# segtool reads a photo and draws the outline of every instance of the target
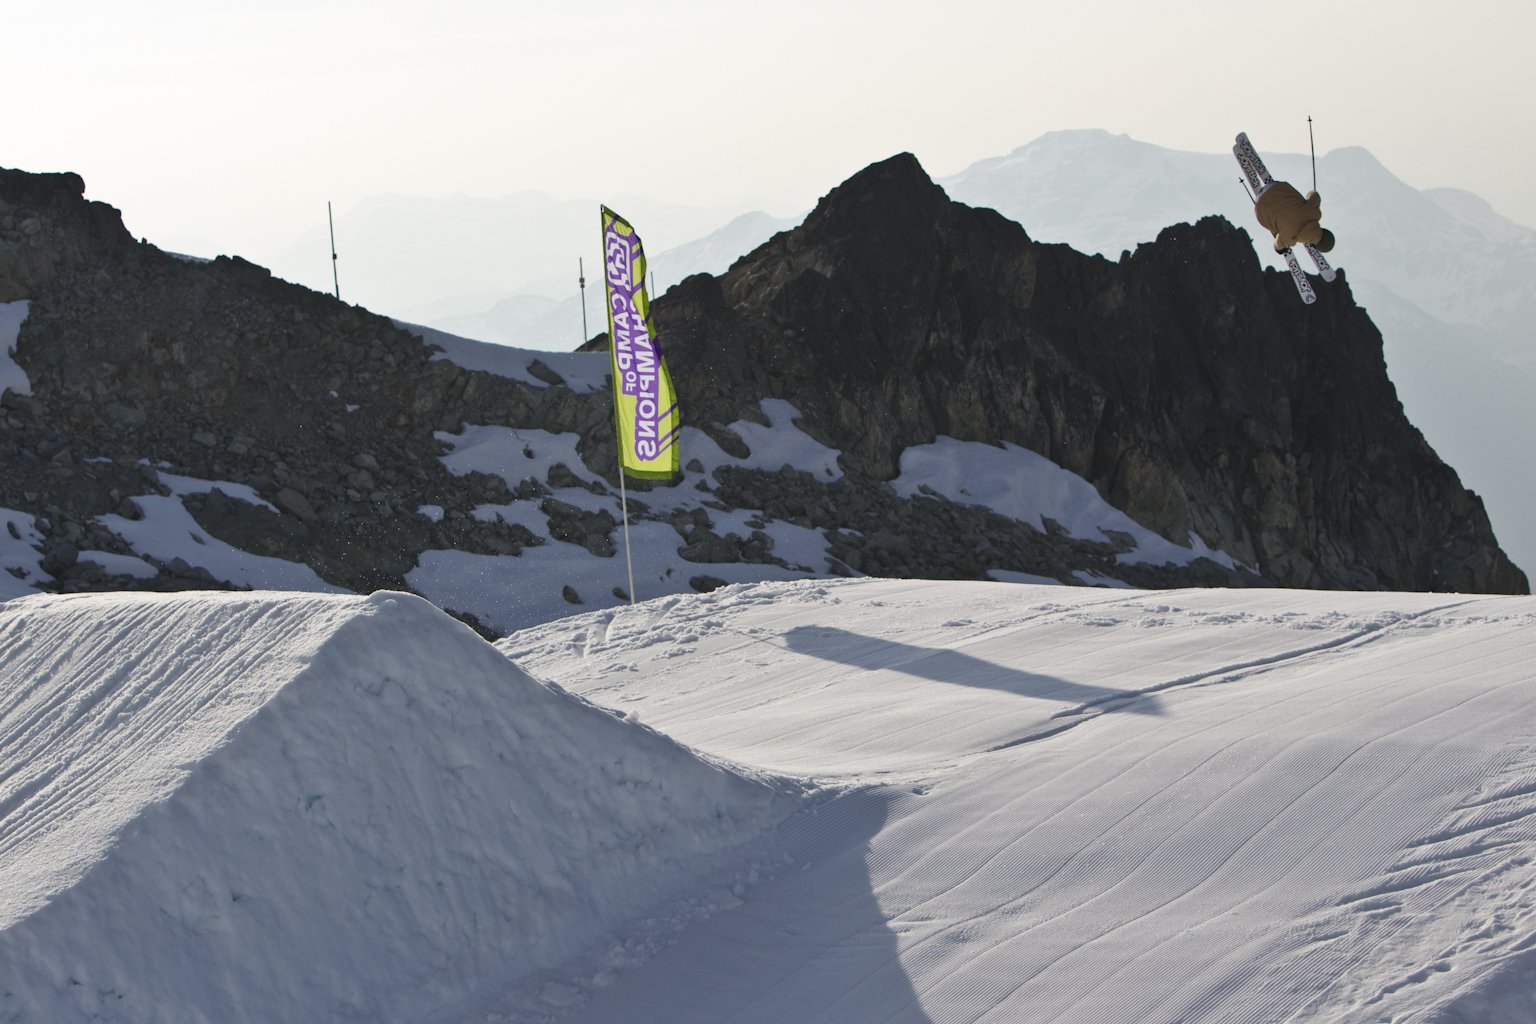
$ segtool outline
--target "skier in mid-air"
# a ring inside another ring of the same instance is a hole
[[[1320,197],[1315,190],[1316,183],[1314,170],[1314,190],[1304,197],[1289,183],[1274,180],[1245,133],[1238,133],[1232,151],[1244,173],[1244,185],[1254,202],[1257,220],[1275,236],[1274,250],[1284,256],[1290,274],[1304,305],[1316,302],[1316,293],[1293,250],[1298,243],[1309,254],[1323,280],[1328,283],[1335,279],[1335,272],[1323,254],[1334,247],[1333,233],[1320,227]]]
[[[1258,222],[1275,236],[1274,250],[1281,254],[1299,244],[1311,245],[1320,252],[1327,253],[1333,249],[1335,240],[1331,231],[1320,227],[1320,195],[1312,190],[1304,197],[1286,181],[1274,181],[1260,188],[1255,201],[1255,212]]]

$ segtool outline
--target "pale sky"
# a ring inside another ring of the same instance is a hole
[[[501,196],[532,188],[562,199],[632,195],[794,214],[866,164],[909,150],[938,178],[1059,129],[1101,128],[1174,149],[1226,153],[1237,130],[1247,130],[1267,153],[1307,151],[1307,115],[1314,117],[1318,151],[1362,145],[1411,186],[1467,188],[1519,223],[1536,227],[1536,75],[1530,64],[1536,4],[1474,0],[1454,4],[1341,0],[1326,7],[1232,2],[783,0],[754,5],[670,0],[537,5],[506,0],[255,2],[5,3],[0,6],[0,166],[80,172],[92,197],[122,209],[131,231],[170,249],[196,238],[202,249],[260,257],[323,225],[327,200],[341,213],[376,194]]]

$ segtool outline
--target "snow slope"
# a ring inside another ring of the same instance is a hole
[[[559,964],[611,927],[697,883],[737,869],[729,851],[798,807],[802,787],[702,760],[664,737],[528,677],[462,625],[412,595],[199,594],[25,597],[0,605],[0,1021],[410,1021],[454,1003],[483,984]]]
[[[1536,1019],[1536,738],[1536,599],[1431,595],[1194,591],[1125,593],[993,584],[858,580],[730,587],[710,596],[564,620],[508,638],[499,646],[520,664],[719,756],[865,787],[780,833],[781,849],[802,867],[763,884],[740,909],[701,922],[654,960],[595,990],[561,1019],[597,1022],[866,1022],[1525,1021]]]
[[[1536,598],[1453,595],[1205,590],[1142,592],[1051,586],[859,579],[752,583],[561,619],[492,644],[410,595],[236,594],[31,596],[0,603],[0,1021],[357,1021],[435,1024],[821,1022],[1529,1022],[1536,1006]]]

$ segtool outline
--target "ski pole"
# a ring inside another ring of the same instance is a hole
[[[1311,152],[1313,184],[1313,191],[1316,192],[1317,188],[1317,178],[1316,165],[1315,144],[1313,137],[1312,118],[1308,114],[1309,144]]]
[[[1238,178],[1239,182],[1251,202],[1256,202],[1256,198],[1253,194],[1249,185],[1244,178]]]

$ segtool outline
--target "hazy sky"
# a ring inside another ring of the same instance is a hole
[[[1536,226],[1536,77],[1530,62],[1536,4],[1467,0],[1455,4],[1344,0],[1328,5],[1183,2],[980,0],[778,0],[754,5],[684,0],[529,4],[509,0],[246,2],[30,3],[0,4],[0,166],[80,172],[91,196],[123,209],[130,230],[166,247],[260,255],[323,224],[327,199],[339,212],[380,193],[495,196],[536,188],[561,198],[635,195],[794,213],[869,162],[911,150],[935,178],[1016,148],[1055,128],[1103,128],[1171,148],[1225,153],[1235,132],[1246,129],[1266,152],[1306,152],[1309,113],[1320,150],[1362,144],[1410,185],[1466,187],[1521,224]]]

